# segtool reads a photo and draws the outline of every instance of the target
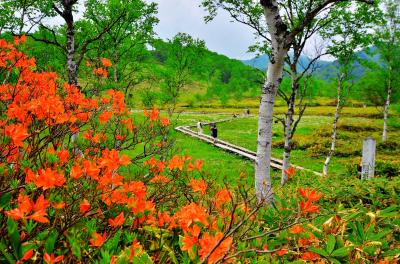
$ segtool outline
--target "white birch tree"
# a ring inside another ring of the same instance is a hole
[[[259,202],[268,203],[273,200],[273,193],[270,174],[271,151],[272,139],[273,112],[276,97],[282,78],[285,59],[297,36],[304,33],[304,29],[313,23],[321,16],[325,16],[334,10],[338,4],[345,2],[350,2],[350,0],[306,0],[305,8],[300,14],[293,16],[292,23],[285,22],[285,16],[288,12],[287,6],[298,4],[305,1],[295,0],[286,1],[276,0],[260,0],[260,2],[256,2],[252,0],[203,0],[203,6],[208,9],[210,16],[206,19],[212,19],[217,13],[219,9],[223,9],[229,12],[234,19],[247,25],[254,29],[257,36],[263,35],[267,41],[270,57],[265,82],[261,90],[261,95],[258,122],[257,159],[255,166],[255,191]],[[369,4],[376,3],[372,0],[359,0],[358,2]]]

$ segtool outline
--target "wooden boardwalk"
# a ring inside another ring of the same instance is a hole
[[[179,126],[174,129],[184,134],[198,139],[213,145],[224,150],[238,155],[246,158],[254,162],[255,162],[257,158],[257,154],[254,152],[245,148],[241,147],[219,139],[215,140],[211,136],[203,134],[198,134],[197,131],[192,131],[194,130],[190,129],[197,126]],[[271,157],[271,167],[281,170],[282,168],[283,161],[279,159]],[[308,171],[314,173],[315,175],[322,176],[322,174],[296,165],[291,166],[298,170]],[[231,119],[227,120],[223,120],[210,123],[217,123],[230,121]],[[204,124],[211,124],[209,123],[201,123]]]

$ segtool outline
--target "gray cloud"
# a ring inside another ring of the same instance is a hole
[[[203,18],[206,14],[200,6],[201,0],[148,0],[148,2],[157,2],[159,11],[158,16],[160,22],[156,28],[156,32],[161,38],[166,39],[171,38],[179,32],[185,32],[196,38],[204,40],[208,48],[213,51],[226,55],[233,58],[245,59],[253,56],[247,52],[247,48],[254,43],[253,33],[249,28],[238,23],[233,23],[228,14],[223,11],[219,13],[215,20],[205,25]]]

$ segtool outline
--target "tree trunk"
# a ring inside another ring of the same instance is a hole
[[[331,139],[332,139],[331,144],[331,146],[324,163],[323,170],[323,175],[327,177],[328,171],[328,167],[335,150],[337,137],[337,124],[340,117],[341,112],[342,108],[341,96],[342,86],[342,78],[340,78],[338,83],[337,92],[337,102],[336,107],[333,124],[332,134]]]
[[[388,114],[390,103],[391,96],[392,90],[390,80],[389,82],[389,86],[387,92],[387,96],[384,107],[384,123],[382,135],[382,141],[385,142],[386,142],[387,138],[387,130],[388,126],[387,124],[388,118]]]
[[[292,90],[291,95],[288,101],[288,109],[286,115],[284,127],[284,134],[285,138],[284,141],[284,148],[283,161],[281,181],[281,186],[284,186],[288,180],[288,176],[287,171],[290,167],[290,158],[292,147],[293,130],[292,128],[294,120],[293,118],[294,114],[295,101],[296,99],[299,85],[298,80],[297,74],[295,69],[292,69],[291,75],[292,83]]]
[[[114,82],[118,82],[118,67],[116,63],[115,62],[113,66],[114,76]]]
[[[66,17],[67,31],[66,33],[67,37],[67,59],[68,77],[69,83],[78,86],[77,73],[77,65],[75,59],[75,38],[74,23],[72,15],[72,11],[71,10],[71,14],[67,19]]]
[[[273,193],[270,175],[271,149],[272,141],[273,110],[277,91],[281,82],[284,63],[284,60],[287,54],[287,49],[283,49],[276,50],[268,65],[267,77],[262,89],[261,99],[259,112],[258,125],[257,157],[255,168],[255,183],[256,195],[259,201],[259,202],[268,203],[273,199]]]

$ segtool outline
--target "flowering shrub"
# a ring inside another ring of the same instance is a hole
[[[336,214],[325,221],[314,221],[320,210],[319,201],[323,195],[314,189],[299,189],[299,196],[295,194],[270,206],[257,203],[251,190],[239,184],[234,188],[219,187],[203,169],[203,161],[177,155],[167,158],[170,147],[168,140],[169,119],[161,117],[157,109],[146,111],[140,121],[132,119],[124,103],[124,94],[111,89],[101,97],[86,98],[76,87],[66,84],[60,85],[55,73],[35,72],[35,61],[17,50],[16,45],[24,39],[16,38],[14,44],[0,40],[0,164],[0,262],[87,263],[91,262],[112,263],[142,263],[235,262],[248,258],[264,260],[297,260],[326,262],[369,257],[354,255],[356,246],[344,245],[340,231],[344,226],[343,216]],[[102,59],[103,67],[109,67],[110,61]]]

